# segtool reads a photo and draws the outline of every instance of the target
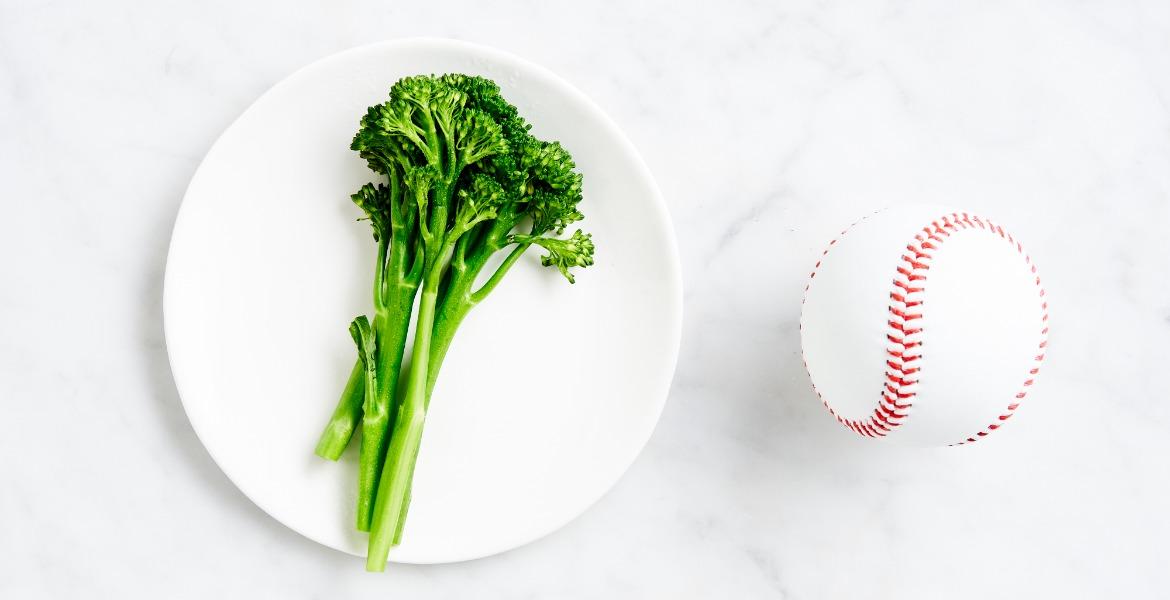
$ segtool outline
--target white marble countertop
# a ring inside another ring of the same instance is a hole
[[[848,2],[622,3],[496,3],[276,2],[117,2],[0,2],[0,587],[0,598],[293,598],[995,598],[1164,596],[1170,525],[1170,368],[1170,6],[1163,2],[1011,3],[885,2],[863,10]],[[184,416],[167,364],[159,305],[165,250],[182,193],[202,154],[234,117],[274,82],[314,59],[361,43],[419,34],[448,36],[497,46],[548,66],[588,93],[624,127],[655,173],[674,214],[687,282],[685,330],[677,378],[659,429],[634,467],[604,500],[563,530],[517,551],[470,563],[425,567],[397,566],[379,576],[364,574],[360,561],[305,540],[265,515],[234,488],[203,450]],[[825,240],[854,217],[893,202],[936,201],[980,211],[1011,225],[1040,265],[1053,304],[1052,350],[1034,396],[1003,431],[973,447],[910,451],[866,442],[838,427],[815,400],[800,363],[797,321],[803,279]]]

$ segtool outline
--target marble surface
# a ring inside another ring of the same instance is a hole
[[[1159,597],[1167,559],[1170,428],[1170,282],[1170,5],[1159,1],[1113,2],[808,2],[483,3],[273,2],[0,1],[0,597],[299,598],[910,598]],[[663,419],[645,452],[613,491],[585,515],[552,536],[504,555],[463,564],[394,568],[385,575],[367,575],[358,560],[307,541],[269,518],[240,494],[205,453],[184,416],[167,364],[161,321],[161,283],[170,229],[187,181],[214,138],[262,91],[306,62],[361,43],[418,34],[447,36],[493,45],[544,64],[587,92],[623,126],[658,178],[677,226],[687,285],[685,331],[678,373]],[[1052,348],[1035,394],[1006,428],[975,447],[912,451],[869,443],[840,428],[815,400],[800,364],[797,322],[802,281],[827,237],[857,216],[885,205],[916,200],[958,205],[999,218],[1030,246],[1052,298]]]

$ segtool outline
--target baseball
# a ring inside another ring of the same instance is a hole
[[[970,212],[935,206],[911,205],[886,209],[856,222],[831,241],[814,268],[805,291],[800,324],[804,362],[819,398],[841,424],[862,436],[896,440],[913,445],[954,445],[975,442],[1004,426],[1031,391],[1046,351],[1048,328],[1047,302],[1036,268],[1018,240],[1000,224]]]

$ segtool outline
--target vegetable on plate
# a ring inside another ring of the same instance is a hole
[[[566,236],[566,228],[581,219],[582,179],[568,151],[558,143],[540,140],[492,80],[475,76],[451,74],[406,77],[393,85],[387,102],[369,108],[351,145],[380,177],[350,197],[370,222],[377,248],[373,288],[374,317],[358,316],[349,327],[359,355],[339,401],[317,444],[316,454],[337,461],[360,427],[358,494],[355,527],[369,533],[367,570],[384,571],[390,548],[400,542],[410,501],[412,478],[422,438],[427,409],[443,360],[464,317],[490,294],[523,254],[535,245],[543,252],[542,265],[554,267],[572,284],[575,280],[571,269],[592,265],[594,248],[590,235],[578,229]],[[402,369],[412,316],[415,328],[409,369]]]

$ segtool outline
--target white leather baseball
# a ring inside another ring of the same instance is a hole
[[[839,422],[863,436],[888,438],[914,445],[949,445],[973,442],[1004,425],[1028,394],[1044,357],[1048,330],[1047,303],[1034,265],[1013,236],[993,221],[971,213],[935,206],[911,205],[886,209],[854,223],[831,242],[816,265],[806,288],[801,318],[801,337],[805,363],[819,397]]]

